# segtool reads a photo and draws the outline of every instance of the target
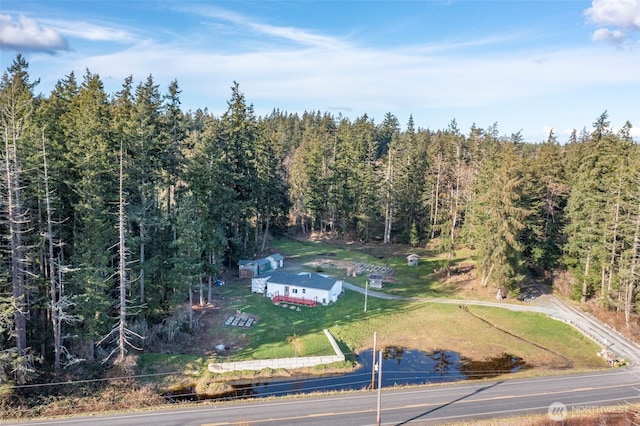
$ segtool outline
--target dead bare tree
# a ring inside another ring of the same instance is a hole
[[[54,251],[53,232],[51,208],[48,169],[45,139],[43,129],[42,135],[43,169],[44,173],[45,195],[45,200],[47,220],[48,259],[49,267],[50,289],[51,316],[54,346],[54,368],[57,373],[60,369],[61,337],[61,326],[59,318],[57,306],[58,294],[58,286]]]
[[[80,317],[67,313],[76,304],[64,293],[63,284],[63,273],[70,269],[64,268],[56,261],[55,250],[56,245],[60,247],[63,244],[54,241],[51,199],[50,180],[48,171],[48,167],[45,138],[43,128],[42,136],[43,170],[44,174],[45,196],[45,201],[47,224],[46,238],[48,242],[48,268],[50,288],[50,302],[52,330],[54,345],[54,369],[57,373],[61,367],[61,355],[64,354],[66,358],[65,366],[81,361],[82,360],[72,355],[63,345],[62,330],[63,323],[75,323],[80,321]]]
[[[392,195],[394,175],[393,162],[393,147],[390,147],[388,153],[387,166],[387,170],[385,178],[385,212],[384,233],[383,244],[390,244],[391,229],[393,224],[393,193]]]
[[[19,79],[6,81],[6,75],[3,80],[2,100],[0,114],[0,124],[4,145],[4,174],[7,197],[7,219],[9,231],[9,245],[11,268],[12,298],[14,317],[14,322],[13,326],[18,360],[23,359],[26,354],[27,345],[26,338],[26,318],[27,312],[25,282],[25,271],[21,263],[24,258],[23,226],[26,222],[26,216],[23,210],[23,204],[21,192],[21,169],[18,152],[18,144],[22,137],[27,125],[27,120],[32,112],[31,97],[24,95],[24,87],[19,84]],[[16,372],[16,377],[21,383],[20,374]],[[16,371],[20,371],[20,367],[16,367]]]
[[[127,292],[128,281],[127,272],[127,260],[128,250],[126,244],[125,235],[126,219],[125,208],[126,204],[124,194],[124,150],[122,141],[121,140],[119,158],[119,189],[118,212],[118,230],[119,238],[118,242],[119,260],[118,274],[120,295],[119,300],[119,321],[106,336],[101,339],[96,345],[99,345],[110,339],[110,343],[117,342],[116,346],[102,362],[105,362],[118,352],[116,363],[120,363],[124,360],[129,348],[140,350],[142,349],[133,345],[130,338],[136,337],[142,340],[144,337],[127,327],[127,305],[128,307]]]

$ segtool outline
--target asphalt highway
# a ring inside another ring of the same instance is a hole
[[[640,367],[626,367],[587,373],[535,378],[496,380],[477,382],[469,381],[452,385],[437,385],[398,389],[383,389],[380,395],[380,411],[381,425],[410,425],[468,422],[489,418],[502,418],[506,419],[529,414],[563,414],[555,410],[558,406],[567,412],[589,413],[596,412],[632,417],[638,415],[628,404],[640,404]],[[188,406],[140,412],[90,416],[17,423],[21,425],[45,425],[138,426],[143,425],[176,426],[253,425],[297,425],[320,426],[330,425],[359,426],[375,425],[377,418],[377,390],[320,396],[308,396],[286,399],[261,400]]]

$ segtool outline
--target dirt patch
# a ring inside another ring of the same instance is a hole
[[[490,285],[485,287],[481,285],[480,281],[477,277],[477,272],[473,263],[463,263],[451,269],[448,274],[445,268],[434,271],[434,281],[438,282],[442,282],[451,294],[455,294],[457,298],[478,300],[481,301],[496,301],[496,288]],[[509,302],[514,302],[514,299],[510,299]]]
[[[304,263],[304,266],[315,268],[316,270],[321,269],[339,269],[346,270],[353,265],[353,262],[340,260],[320,258],[310,262]]]
[[[345,271],[346,276],[355,276],[373,274],[380,274],[386,279],[392,277],[394,273],[394,269],[390,267],[364,263],[362,262],[356,262],[321,258],[304,264],[306,266],[314,268],[317,270],[330,269],[340,269]]]
[[[215,356],[227,356],[242,348],[248,344],[248,339],[246,335],[246,328],[226,324],[227,319],[231,316],[245,317],[245,320],[251,317],[253,326],[260,320],[258,316],[245,313],[241,314],[230,308],[241,298],[219,298],[215,295],[216,304],[193,305],[194,325],[192,330],[188,330],[188,322],[182,325],[182,330],[176,333],[174,339],[160,338],[155,340],[153,344],[149,347],[149,351],[167,354],[177,354]]]

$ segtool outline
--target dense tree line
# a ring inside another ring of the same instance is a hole
[[[585,301],[596,297],[625,314],[628,323],[637,313],[640,236],[640,160],[638,146],[630,136],[631,124],[614,133],[604,112],[593,125],[560,144],[552,131],[544,143],[525,142],[520,134],[501,137],[495,124],[484,130],[473,125],[465,135],[453,120],[445,130],[417,129],[411,117],[403,129],[391,112],[379,124],[366,115],[353,120],[320,112],[293,114],[277,111],[259,118],[234,82],[226,113],[217,117],[204,110],[182,111],[178,82],[172,82],[163,94],[151,76],[136,85],[130,76],[117,93],[107,94],[99,76],[87,70],[80,80],[72,73],[60,80],[48,96],[34,94],[38,83],[30,80],[27,61],[19,54],[0,80],[0,126],[2,133],[0,196],[0,264],[0,380],[23,384],[43,369],[55,372],[78,360],[122,359],[129,348],[145,345],[141,338],[186,301],[205,304],[216,276],[242,258],[251,258],[265,249],[269,236],[290,229],[303,234],[323,233],[366,242],[428,244],[447,254],[448,262],[461,245],[474,247],[480,283],[516,294],[525,273],[545,274],[557,267],[570,268],[575,278],[575,298]]]

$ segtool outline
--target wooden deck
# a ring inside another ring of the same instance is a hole
[[[275,303],[286,303],[290,304],[308,306],[313,307],[317,306],[316,300],[301,298],[289,296],[278,296],[273,296],[272,301]]]

